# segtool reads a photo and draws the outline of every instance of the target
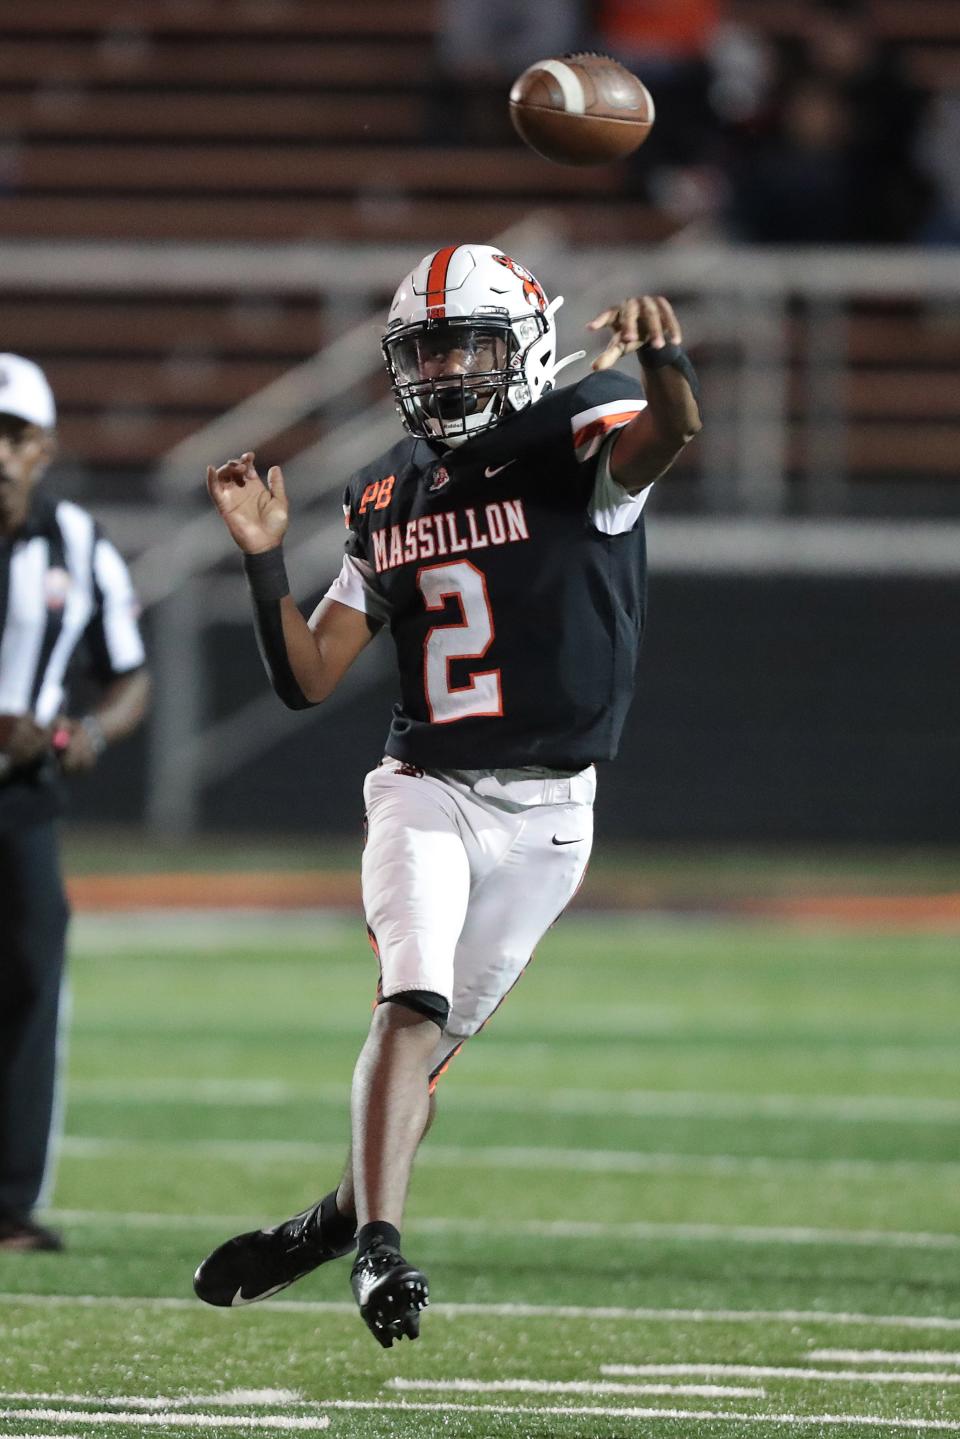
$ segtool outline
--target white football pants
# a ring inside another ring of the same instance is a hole
[[[584,876],[592,845],[595,772],[592,766],[580,773],[526,770],[428,772],[388,757],[365,778],[364,795],[368,830],[362,865],[362,892],[367,922],[381,967],[380,992],[385,999],[413,989],[442,994],[452,1005],[430,1069],[434,1081],[466,1039],[481,1028],[519,978],[540,939],[568,904]]]

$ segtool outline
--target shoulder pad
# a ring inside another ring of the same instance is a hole
[[[629,423],[646,405],[641,381],[616,371],[591,372],[593,373],[571,388],[569,418],[572,444],[577,461],[582,465],[595,457],[606,439],[613,431]]]
[[[570,414],[598,405],[624,399],[644,400],[644,391],[640,372],[632,376],[620,370],[612,369],[604,371],[591,371],[580,381],[560,392],[569,395]]]

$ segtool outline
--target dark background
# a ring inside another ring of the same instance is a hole
[[[960,582],[931,579],[695,577],[655,573],[650,582],[650,613],[635,699],[615,765],[600,767],[598,832],[611,838],[929,843],[960,841],[960,686],[957,675],[957,637],[960,632]],[[381,755],[395,689],[387,682],[336,712],[312,711],[283,743],[203,795],[203,828],[254,830],[266,815],[285,828],[348,837],[360,833],[362,776]],[[97,773],[75,786],[70,816],[76,821],[133,822],[141,812],[146,745],[143,737],[108,754]],[[214,630],[207,652],[219,698],[248,696],[265,684],[251,629],[232,625]],[[648,525],[655,548],[656,516]]]

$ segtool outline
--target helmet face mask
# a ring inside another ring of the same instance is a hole
[[[491,246],[466,245],[447,248],[427,256],[397,289],[381,346],[401,417],[410,434],[453,447],[499,423],[506,414],[526,407],[552,387],[555,366],[555,328],[552,315],[559,302],[548,306],[544,292],[529,272]]]
[[[508,391],[518,378],[512,366],[518,355],[517,342],[506,315],[500,318],[437,320],[401,327],[384,339],[384,348],[400,412],[412,434],[441,438],[461,438],[497,423],[505,411]]]

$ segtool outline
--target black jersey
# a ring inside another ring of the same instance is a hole
[[[347,553],[373,567],[372,582],[384,602],[397,652],[401,688],[386,746],[390,755],[428,769],[538,766],[575,769],[615,755],[632,692],[645,613],[646,565],[642,515],[623,533],[604,533],[588,512],[604,437],[636,415],[644,403],[641,382],[618,372],[595,372],[578,384],[555,391],[454,450],[439,455],[427,441],[408,438],[353,476],[346,492]]]

